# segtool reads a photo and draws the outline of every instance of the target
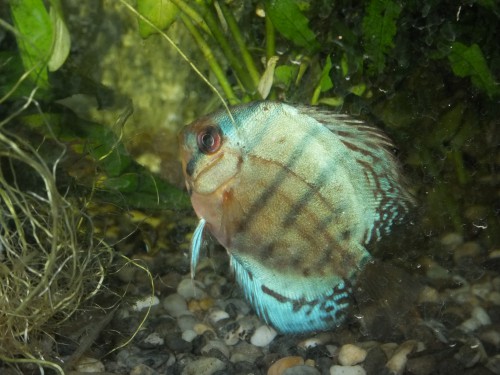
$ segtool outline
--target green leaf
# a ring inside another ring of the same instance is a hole
[[[170,25],[174,23],[179,12],[179,8],[169,0],[137,0],[137,9],[140,14],[146,18],[158,28],[161,30],[166,30]],[[145,38],[153,34],[157,33],[157,30],[140,18],[138,19],[139,25],[139,30],[141,37]]]
[[[48,67],[49,71],[55,71],[59,69],[63,64],[67,58],[69,54],[71,45],[71,40],[69,32],[64,21],[62,17],[62,13],[58,11],[53,7],[51,7],[50,12],[50,16],[54,31],[53,36],[53,41],[50,58],[48,62]]]
[[[321,74],[320,83],[321,88],[321,92],[323,92],[327,91],[332,88],[333,88],[333,83],[330,77],[330,72],[332,68],[332,64],[331,57],[327,55],[327,58]]]
[[[332,68],[332,64],[330,56],[328,56],[325,62],[325,66],[323,67],[319,82],[313,94],[311,101],[313,105],[317,104],[321,92],[327,91],[334,87],[330,77],[330,72]]]
[[[401,11],[401,6],[397,3],[391,0],[371,0],[366,10],[362,25],[363,39],[365,51],[371,61],[369,72],[377,74],[381,73],[385,66],[385,61],[387,53],[394,47],[393,39],[397,31],[396,23]]]
[[[112,130],[105,126],[80,119],[73,114],[67,112],[63,114],[55,113],[48,113],[23,116],[19,119],[28,128],[38,132],[50,139],[55,139],[68,145],[66,157],[70,160],[77,160],[76,165],[70,164],[66,167],[69,174],[73,176],[78,184],[92,189],[97,187],[95,194],[101,200],[124,206],[139,208],[172,209],[185,209],[191,207],[188,195],[183,191],[153,175],[145,168],[137,163],[126,150],[120,140]],[[79,170],[78,163],[82,163],[83,169]],[[98,177],[97,181],[94,170],[98,170]],[[89,175],[84,172],[88,169],[91,171]],[[50,123],[50,131],[46,125]]]
[[[316,39],[315,35],[308,25],[308,20],[302,13],[296,1],[294,0],[267,0],[265,3],[266,16],[269,17],[275,28],[286,38],[290,40],[295,44],[301,47],[305,47],[310,50],[313,50],[319,48],[319,44]]]
[[[40,87],[48,87],[48,81],[47,64],[51,54],[52,48],[52,39],[53,33],[51,20],[42,0],[20,0],[10,2],[10,8],[15,27],[18,32],[16,36],[19,49],[25,69],[32,72],[31,76]]]
[[[491,97],[500,93],[500,86],[495,81],[494,77],[489,69],[480,47],[476,44],[472,44],[471,46],[467,46],[459,42],[454,42],[451,46],[450,54],[447,56],[454,74],[460,77],[470,77],[473,84],[480,89],[487,93]]]
[[[281,85],[287,89],[292,83],[297,75],[299,67],[296,65],[281,65],[275,68],[274,75],[274,84],[278,86]]]

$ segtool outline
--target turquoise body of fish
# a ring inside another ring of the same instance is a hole
[[[413,204],[413,199],[404,186],[398,164],[392,152],[392,142],[381,130],[349,117],[332,113],[315,107],[293,106],[278,102],[262,101],[238,106],[206,116],[185,127],[180,133],[181,155],[186,184],[194,209],[200,220],[192,241],[192,274],[196,270],[203,233],[207,229],[227,251],[238,283],[242,288],[246,297],[261,318],[282,333],[301,333],[335,328],[345,320],[352,302],[352,289],[359,274],[372,259],[365,246],[391,231],[392,226],[403,218]]]

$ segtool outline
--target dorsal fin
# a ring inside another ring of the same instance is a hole
[[[392,142],[383,131],[364,122],[342,114],[335,114],[317,107],[300,106],[299,110],[322,124],[335,134],[345,147],[351,151],[355,160],[362,168],[371,193],[373,194],[376,204],[376,210],[372,225],[365,238],[365,244],[373,238],[379,239],[383,233],[389,233],[393,224],[401,221],[405,215],[414,204],[414,199],[408,191],[405,183],[400,172],[400,167],[392,151],[394,147]]]

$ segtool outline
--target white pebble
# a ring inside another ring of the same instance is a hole
[[[163,306],[167,313],[174,317],[178,317],[188,313],[188,310],[186,301],[180,294],[174,293],[167,296],[163,301]]]
[[[199,281],[188,278],[182,280],[179,284],[177,288],[177,293],[182,296],[187,300],[194,299],[201,299],[207,296],[203,289],[203,284]]]
[[[492,286],[491,282],[488,281],[483,283],[479,283],[471,285],[471,292],[475,295],[484,300],[486,300],[488,296],[488,295],[492,290]]]
[[[341,366],[335,365],[330,368],[330,375],[366,375],[366,371],[360,366],[359,365],[355,366]]]
[[[256,329],[250,340],[251,344],[256,345],[254,346],[262,347],[266,346],[276,337],[277,333],[273,328],[266,325],[262,325]]]
[[[188,314],[182,315],[177,318],[177,324],[180,330],[183,332],[187,330],[193,330],[194,326],[200,322],[189,312]]]
[[[485,310],[481,306],[476,306],[473,310],[470,318],[465,321],[459,326],[463,331],[468,332],[472,332],[483,326],[491,324],[491,320],[489,316]]]
[[[226,311],[219,309],[213,309],[209,314],[208,318],[211,323],[214,324],[220,321],[221,320],[229,318],[230,316]]]
[[[160,346],[164,344],[164,340],[157,332],[153,332],[147,336],[143,341],[144,341],[144,343],[156,346]]]
[[[104,372],[105,368],[104,364],[97,359],[88,357],[82,357],[75,366],[77,371],[85,373],[93,373]]]
[[[341,365],[346,366],[352,366],[360,363],[364,361],[367,355],[367,351],[355,345],[351,344],[344,344],[340,349],[338,356],[338,360]]]
[[[182,339],[188,342],[193,342],[191,341],[199,335],[194,331],[189,329],[187,330],[182,332]]]
[[[407,356],[415,350],[417,346],[417,342],[414,340],[410,340],[401,344],[393,355],[386,364],[386,368],[392,373],[396,375],[402,374],[406,366],[407,360]]]
[[[135,301],[134,305],[132,305],[132,310],[137,311],[142,311],[142,310],[159,304],[159,300],[158,297],[154,296],[149,296],[142,299],[139,299]]]

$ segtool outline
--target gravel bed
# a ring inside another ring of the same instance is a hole
[[[208,245],[209,256],[202,260],[195,279],[191,279],[189,271],[189,230],[195,223],[194,218],[183,218],[170,225],[168,233],[177,234],[167,247],[153,256],[138,255],[148,266],[154,278],[156,298],[151,298],[148,278],[135,267],[123,267],[116,276],[133,297],[121,304],[108,331],[121,333],[109,337],[108,344],[116,345],[139,326],[149,305],[153,305],[149,315],[133,341],[99,361],[99,351],[80,360],[77,370],[136,375],[143,374],[213,375],[232,374],[306,375],[403,374],[425,375],[432,374],[500,374],[500,276],[498,272],[500,261],[500,249],[483,248],[480,241],[467,241],[459,233],[445,233],[431,241],[433,249],[418,257],[417,265],[411,268],[423,283],[417,301],[405,317],[401,328],[396,326],[374,336],[363,329],[363,318],[353,313],[352,321],[335,331],[304,335],[281,335],[258,319],[243,297],[230,274],[228,260],[224,250]]]

